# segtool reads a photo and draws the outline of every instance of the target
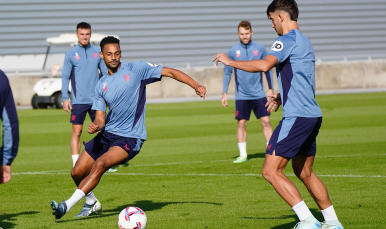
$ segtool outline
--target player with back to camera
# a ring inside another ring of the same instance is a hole
[[[234,68],[235,76],[235,95],[236,113],[234,118],[238,120],[237,139],[240,155],[233,163],[240,163],[248,161],[247,160],[246,142],[247,136],[246,128],[252,109],[257,119],[259,119],[263,128],[263,134],[267,144],[272,134],[272,129],[269,116],[270,114],[265,107],[267,100],[264,90],[262,76],[261,72],[250,73],[236,68]],[[240,42],[232,47],[228,52],[228,57],[233,60],[254,60],[263,59],[266,55],[266,50],[264,46],[251,40],[253,32],[249,21],[241,21],[238,26],[238,33]],[[227,92],[233,68],[225,65],[224,67],[223,90],[223,95],[221,101],[225,108],[228,104]],[[273,89],[272,70],[265,72],[269,88],[268,96],[273,94]]]
[[[85,22],[80,22],[77,26],[76,35],[78,39],[78,44],[66,53],[62,73],[62,90],[63,108],[66,112],[71,113],[70,121],[72,124],[72,132],[70,146],[72,155],[73,165],[74,167],[79,157],[80,147],[80,138],[82,131],[85,118],[88,113],[93,122],[95,118],[95,111],[91,109],[93,101],[95,97],[95,87],[99,79],[99,74],[98,69],[100,69],[102,75],[107,75],[107,69],[99,54],[101,48],[90,44],[91,32],[91,25]],[[69,81],[71,81],[72,92],[71,93],[71,102],[70,102],[68,93]],[[111,168],[109,172],[115,172],[118,170]]]
[[[327,189],[323,182],[316,176],[312,169],[316,152],[316,140],[322,121],[321,109],[315,100],[315,60],[314,51],[310,42],[299,30],[297,21],[299,11],[295,0],[274,0],[267,8],[267,15],[272,22],[272,26],[279,36],[273,44],[269,53],[263,60],[241,61],[230,60],[225,54],[218,54],[214,57],[214,61],[250,72],[266,72],[275,66],[278,73],[279,94],[272,95],[266,106],[269,111],[277,111],[280,105],[283,105],[283,118],[274,131],[268,145],[262,172],[265,179],[274,187],[277,192],[292,208],[301,221],[294,227],[300,229],[344,229],[338,219],[329,197]],[[314,217],[302,198],[297,188],[283,173],[290,159],[292,159],[292,166],[295,174],[305,185],[324,216],[325,222],[321,223]]]
[[[7,76],[0,69],[0,119],[2,123],[2,134],[2,143],[0,147],[0,158],[1,162],[0,175],[0,184],[9,182],[11,178],[11,165],[16,157],[18,152],[19,140],[19,125],[17,113],[15,103],[13,97],[12,91]]]
[[[80,200],[97,186],[104,172],[115,165],[125,163],[135,157],[139,152],[147,136],[145,125],[146,91],[146,85],[161,80],[162,76],[167,76],[186,84],[193,88],[197,94],[205,99],[206,88],[200,85],[187,75],[177,70],[152,64],[145,62],[120,62],[121,54],[119,39],[110,36],[103,38],[100,44],[101,48],[100,55],[107,67],[109,73],[101,78],[95,89],[96,97],[93,104],[92,109],[97,111],[95,119],[88,127],[88,132],[91,134],[99,132],[94,138],[85,144],[85,148],[75,166],[71,172],[72,177],[75,182],[77,189],[70,198],[62,203],[51,201],[51,207],[56,219],[60,219],[67,212]],[[93,209],[96,199],[94,195],[86,200],[90,206],[90,211],[97,211],[100,209]],[[106,117],[106,104],[110,108]]]

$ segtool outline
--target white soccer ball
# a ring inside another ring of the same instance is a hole
[[[121,211],[118,217],[118,225],[120,229],[145,229],[147,224],[147,218],[145,212],[141,209],[137,207],[127,207]]]

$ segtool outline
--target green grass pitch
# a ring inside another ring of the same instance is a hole
[[[19,153],[12,166],[13,175],[10,183],[0,186],[0,227],[5,229],[16,228],[117,228],[117,217],[120,211],[127,206],[138,206],[146,212],[148,220],[148,228],[262,228],[283,229],[292,228],[298,220],[294,212],[277,194],[261,175],[265,151],[265,143],[260,122],[253,117],[248,124],[247,150],[251,160],[242,164],[233,164],[232,160],[239,155],[236,140],[236,122],[234,118],[234,102],[230,102],[227,108],[222,107],[220,101],[202,101],[202,102],[170,104],[147,104],[146,122],[148,137],[139,155],[131,161],[129,167],[120,168],[118,173],[104,175],[99,185],[94,191],[103,206],[104,215],[78,219],[73,217],[82,209],[82,201],[77,204],[61,220],[55,220],[49,205],[51,200],[63,201],[69,198],[76,189],[69,172],[72,166],[69,144],[71,132],[68,114],[61,110],[19,110],[20,130],[20,144]],[[316,98],[324,115],[322,127],[317,141],[318,147],[314,170],[326,185],[339,218],[346,228],[384,228],[386,224],[384,213],[386,196],[386,93],[371,93],[367,94],[320,95]],[[285,172],[298,187],[306,203],[317,218],[323,222],[323,216],[303,185],[293,174],[290,165]],[[271,116],[271,123],[274,129],[281,118],[281,110]],[[81,141],[89,141],[93,136],[85,131],[91,120],[87,119]]]

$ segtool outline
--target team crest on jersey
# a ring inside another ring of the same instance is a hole
[[[124,75],[123,77],[127,83],[130,79],[130,74],[126,74],[128,75]]]
[[[253,52],[255,56],[258,56],[258,50],[254,50]]]
[[[277,41],[272,45],[271,50],[274,51],[280,51],[282,50],[284,46],[282,42],[281,41]]]
[[[97,53],[93,53],[94,58],[97,59],[98,59],[98,54]]]
[[[79,54],[76,52],[74,58],[77,60],[81,59],[80,58]]]
[[[104,93],[107,89],[107,82],[104,82],[103,85],[102,90],[103,88],[103,91]]]
[[[241,55],[241,54],[240,50],[236,50],[236,57],[240,57]]]

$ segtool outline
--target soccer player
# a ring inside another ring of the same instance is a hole
[[[50,205],[57,220],[67,213],[81,198],[86,197],[86,202],[80,216],[87,216],[94,212],[97,213],[101,208],[92,191],[98,184],[104,172],[113,166],[125,163],[135,157],[139,152],[147,136],[145,125],[146,91],[146,85],[161,80],[161,76],[167,76],[191,86],[195,90],[197,94],[205,99],[206,88],[200,85],[187,75],[177,70],[145,62],[120,63],[121,53],[119,39],[110,36],[103,38],[100,44],[101,48],[100,54],[106,65],[109,73],[101,78],[95,89],[96,97],[93,104],[92,109],[96,111],[96,119],[88,126],[88,132],[91,134],[99,132],[95,138],[85,144],[85,148],[81,154],[79,159],[71,173],[77,187],[73,195],[66,201],[59,203],[52,201]],[[110,108],[106,117],[106,104]]]
[[[267,71],[276,65],[280,93],[272,96],[266,105],[269,111],[278,110],[279,106],[283,104],[283,118],[273,133],[266,151],[266,156],[262,172],[265,179],[274,187],[277,192],[292,208],[301,221],[294,227],[300,229],[344,229],[338,219],[329,197],[327,189],[323,183],[315,174],[312,169],[316,152],[316,140],[322,121],[321,109],[315,100],[315,60],[314,51],[310,42],[299,30],[297,21],[299,13],[297,3],[293,0],[275,0],[267,7],[267,15],[272,22],[272,26],[279,36],[273,44],[270,51],[263,60],[241,61],[230,60],[225,54],[218,54],[213,58],[217,64],[219,60],[226,65],[252,72]],[[290,159],[292,159],[292,166],[295,174],[305,185],[324,216],[325,222],[321,224],[312,214],[302,198],[297,188],[283,173]]]
[[[19,130],[18,119],[15,105],[10,85],[8,79],[4,73],[0,69],[0,118],[2,122],[2,145],[0,148],[0,158],[1,162],[0,175],[0,184],[9,182],[11,178],[11,165],[18,152],[19,138]]]
[[[270,114],[265,107],[267,100],[264,90],[261,71],[252,73],[235,68],[235,82],[236,112],[235,117],[238,121],[237,138],[240,155],[233,163],[240,163],[248,161],[247,160],[246,142],[247,136],[246,128],[252,109],[257,119],[259,119],[263,128],[263,134],[267,144],[272,134],[272,129],[269,116]],[[240,42],[232,47],[228,52],[228,57],[233,60],[241,60],[245,61],[263,59],[266,55],[266,51],[264,46],[252,41],[251,38],[253,33],[251,25],[249,21],[241,21],[238,26],[238,33]],[[224,67],[223,90],[223,95],[221,101],[224,108],[228,105],[227,91],[233,68],[225,65]],[[267,71],[265,73],[269,87],[268,95],[273,95],[273,88],[272,71]]]
[[[99,56],[100,48],[90,44],[91,30],[91,25],[85,22],[82,22],[77,25],[76,35],[78,39],[78,45],[71,49],[66,53],[62,73],[62,90],[63,108],[66,112],[71,113],[72,133],[70,145],[72,155],[73,165],[74,166],[79,157],[80,147],[80,138],[82,131],[84,121],[87,113],[88,113],[92,121],[95,119],[95,111],[91,110],[92,105],[95,95],[94,93],[96,85],[99,79],[99,68],[103,76],[107,73],[107,69],[103,61]],[[68,91],[70,79],[72,88],[71,97],[71,101],[70,103]]]

